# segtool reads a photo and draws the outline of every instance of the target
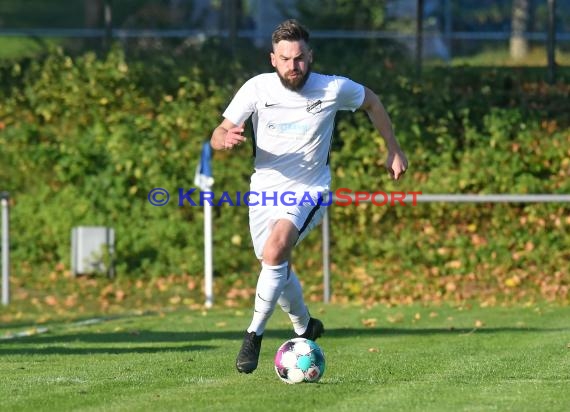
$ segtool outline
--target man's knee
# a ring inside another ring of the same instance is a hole
[[[263,262],[272,265],[276,265],[288,260],[298,237],[298,232],[295,226],[291,222],[284,220],[280,220],[275,225],[270,236],[267,240],[263,252]]]
[[[270,265],[276,265],[280,264],[285,261],[287,261],[289,256],[291,252],[291,248],[286,244],[278,240],[271,241],[269,238],[265,246],[263,254],[263,262]]]

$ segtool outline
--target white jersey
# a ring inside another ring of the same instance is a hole
[[[276,73],[267,73],[253,77],[241,87],[223,114],[223,116],[236,125],[240,125],[252,116],[254,131],[254,139],[255,171],[251,179],[251,190],[273,192],[295,191],[296,192],[329,190],[330,184],[329,156],[336,112],[340,110],[349,110],[354,111],[361,106],[364,100],[364,86],[344,77],[311,73],[306,83],[300,91],[295,92],[284,87]]]

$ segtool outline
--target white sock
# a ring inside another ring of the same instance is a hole
[[[257,336],[263,334],[266,324],[273,312],[278,299],[282,292],[285,285],[287,276],[288,261],[274,266],[266,264],[262,262],[262,269],[258,278],[253,318],[251,323],[247,330],[248,333],[255,332]]]
[[[304,302],[302,290],[300,283],[295,273],[291,268],[287,282],[278,300],[278,302],[281,307],[289,316],[294,328],[296,334],[301,335],[306,331],[310,318],[309,312]]]

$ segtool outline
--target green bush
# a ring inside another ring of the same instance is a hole
[[[202,273],[203,212],[200,207],[176,205],[177,190],[194,188],[193,177],[202,144],[221,119],[221,112],[243,80],[260,68],[261,57],[242,55],[228,61],[224,50],[210,43],[208,53],[197,51],[186,59],[130,60],[117,48],[101,59],[91,52],[74,58],[57,49],[40,60],[8,63],[1,69],[0,136],[0,183],[12,196],[12,251],[15,276],[32,266],[31,277],[42,277],[54,264],[69,262],[71,227],[82,225],[106,225],[116,228],[117,274],[121,277],[150,277]],[[534,73],[464,68],[427,70],[422,83],[378,54],[361,56],[355,68],[334,59],[334,54],[322,56],[319,70],[344,74],[368,85],[379,94],[392,117],[399,140],[409,156],[410,169],[404,181],[390,182],[383,168],[385,153],[383,143],[363,112],[338,114],[332,161],[335,188],[371,191],[421,191],[425,193],[569,193],[570,139],[567,106],[568,90],[564,82],[549,88]],[[416,300],[479,298],[532,299],[538,296],[568,300],[568,205],[479,205],[423,204],[416,207],[378,207],[369,205],[331,208],[335,298],[393,302]],[[229,286],[241,278],[243,285],[254,285],[258,268],[252,252],[247,223],[247,207],[215,207],[214,213],[215,269],[218,284]],[[214,155],[215,192],[247,192],[252,166],[250,149],[243,147],[231,153],[219,152]],[[321,250],[319,231],[314,231],[296,252],[295,259],[311,296],[320,296]],[[153,208],[146,199],[150,188],[165,187],[172,195],[170,204]],[[228,64],[215,64],[223,57]]]

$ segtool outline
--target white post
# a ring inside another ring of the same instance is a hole
[[[2,234],[1,239],[2,282],[2,304],[6,306],[9,302],[10,293],[9,288],[9,196],[7,192],[2,192],[0,195],[0,199],[2,210]]]
[[[207,200],[204,204],[204,256],[205,280],[204,284],[205,292],[205,306],[210,309],[213,305],[213,263],[212,242],[213,244],[212,235],[212,206]]]
[[[323,260],[323,293],[324,303],[329,303],[330,301],[331,286],[330,285],[330,227],[329,208],[327,207],[324,212],[322,226],[322,238]]]
[[[212,205],[208,199],[203,203],[204,209],[204,281],[205,307],[210,309],[213,305],[213,263],[212,216]],[[202,145],[200,160],[196,168],[194,179],[194,184],[203,191],[210,192],[213,185],[214,181],[210,164],[211,158],[211,149],[209,141],[205,141]]]

